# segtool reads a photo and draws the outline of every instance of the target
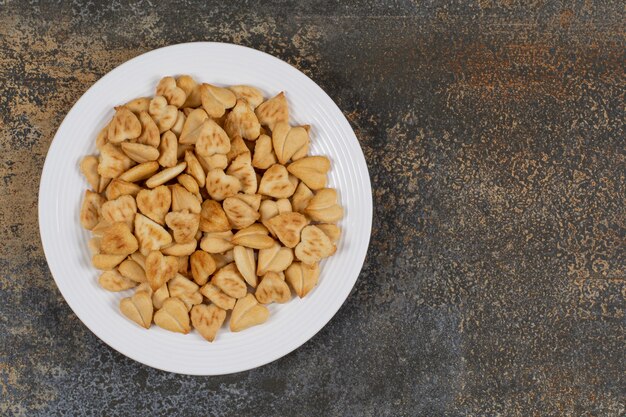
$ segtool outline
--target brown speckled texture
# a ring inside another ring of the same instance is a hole
[[[157,8],[146,2],[65,2],[51,5],[7,0],[0,5],[0,231],[0,415],[46,416],[57,415],[367,416],[486,415],[536,416],[543,415],[617,416],[626,414],[626,242],[625,59],[624,6],[623,1],[518,1],[514,0],[354,2],[336,3],[331,1],[159,2]],[[82,325],[63,300],[52,279],[37,236],[37,184],[49,143],[68,109],[94,81],[124,61],[156,47],[195,40],[217,40],[251,46],[280,57],[308,74],[330,94],[351,121],[367,158],[373,186],[375,210],[372,242],[364,268],[351,296],[328,326],[296,352],[261,369],[223,377],[185,377],[149,369],[111,350]]]

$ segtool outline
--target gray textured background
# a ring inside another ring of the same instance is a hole
[[[565,2],[501,0],[453,1],[334,2],[266,1],[172,2],[106,5],[102,2],[33,4],[0,1],[0,368],[0,415],[221,415],[288,416],[550,415],[618,416],[626,413],[625,156],[625,14],[623,1],[585,1]],[[261,369],[223,377],[187,377],[155,371],[113,352],[82,325],[62,299],[49,273],[37,235],[37,184],[48,146],[67,110],[94,81],[124,61],[156,47],[197,40],[234,42],[269,52],[302,70],[330,94],[353,125],[367,159],[373,185],[375,209],[372,242],[361,276],[347,302],[327,327],[297,351]]]

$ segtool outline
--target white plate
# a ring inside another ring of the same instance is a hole
[[[355,134],[340,110],[326,93],[310,79],[288,64],[267,54],[241,46],[217,43],[188,43],[158,49],[137,57],[116,68],[93,85],[72,108],[61,125],[49,149],[42,175],[39,194],[39,217],[41,238],[50,270],[65,300],[84,324],[103,341],[126,356],[155,368],[184,374],[213,375],[232,373],[258,367],[286,355],[314,336],[336,313],[349,294],[360,272],[369,243],[372,215],[371,187],[366,163]],[[143,330],[120,314],[118,308],[119,300],[133,292],[109,293],[97,285],[98,272],[91,266],[87,242],[90,234],[79,226],[79,210],[86,183],[78,169],[80,158],[96,152],[94,138],[113,115],[113,107],[133,98],[152,95],[159,79],[164,75],[190,74],[198,81],[227,85],[248,84],[261,88],[268,97],[284,90],[289,101],[292,124],[311,124],[312,145],[310,153],[328,155],[332,162],[328,186],[338,188],[345,215],[340,225],[344,230],[336,254],[322,264],[319,285],[304,299],[295,298],[287,304],[270,306],[271,316],[265,324],[234,334],[224,327],[213,344],[206,342],[195,332],[185,335],[165,331],[155,326],[148,330]]]

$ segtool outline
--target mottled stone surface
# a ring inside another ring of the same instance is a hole
[[[0,366],[0,415],[138,415],[287,416],[554,415],[617,416],[626,413],[626,262],[625,59],[624,5],[623,1],[519,1],[515,0],[352,2],[277,1],[215,2],[79,2],[36,4],[8,0],[0,3]],[[134,362],[107,347],[77,320],[54,285],[37,237],[37,185],[47,149],[59,123],[74,102],[97,79],[126,60],[156,47],[196,40],[235,42],[269,52],[300,68],[327,91],[349,118],[365,152],[372,180],[375,209],[372,242],[361,276],[348,300],[328,326],[296,352],[260,369],[222,377],[189,377],[160,372]]]

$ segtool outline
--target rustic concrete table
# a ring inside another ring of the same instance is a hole
[[[266,2],[143,2],[136,5],[77,2],[50,5],[5,1],[0,6],[0,221],[0,415],[49,416],[123,415],[386,416],[451,415],[624,415],[626,394],[625,149],[624,2],[534,2],[487,0],[460,2],[317,2],[307,0]],[[125,60],[160,46],[199,40],[234,42],[266,51],[294,65],[321,85],[345,113],[361,142],[371,173],[375,208],[372,241],[365,266],[351,296],[328,326],[296,352],[260,369],[223,377],[187,377],[156,371],[124,357],[100,342],[72,313],[53,283],[37,235],[37,185],[48,146],[65,113],[92,83]]]

